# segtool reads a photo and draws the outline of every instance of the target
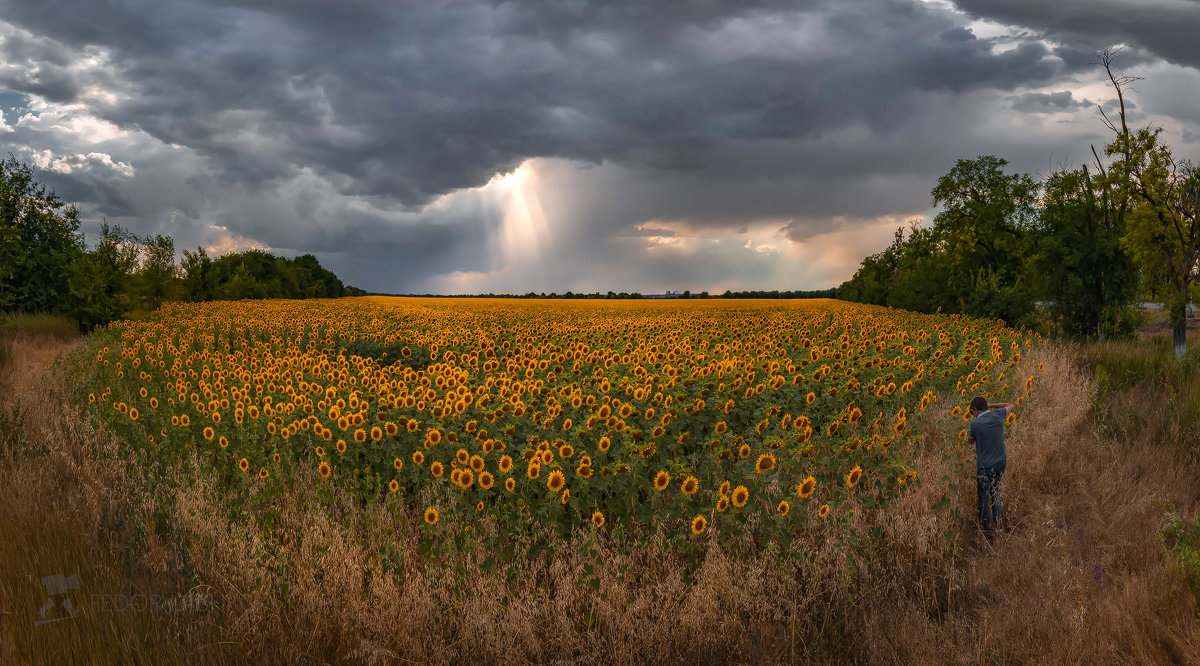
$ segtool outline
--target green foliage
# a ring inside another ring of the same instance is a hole
[[[1185,521],[1173,512],[1168,512],[1164,517],[1164,526],[1161,533],[1162,545],[1174,556],[1173,573],[1193,596],[1197,603],[1197,608],[1200,608],[1200,524],[1195,521]]]
[[[67,268],[83,254],[82,238],[77,232],[80,223],[77,209],[62,202],[55,193],[35,181],[32,167],[18,162],[12,154],[0,164],[0,310],[24,312],[66,312],[68,295]]]
[[[167,301],[260,298],[332,298],[365,293],[346,286],[311,254],[289,260],[256,250],[210,259],[200,247],[195,253],[185,251],[182,267],[176,267],[174,239],[163,235],[140,237],[118,226],[102,223],[99,241],[91,251],[86,251],[77,208],[65,205],[53,192],[37,182],[32,168],[11,156],[0,163],[0,311],[68,314],[84,331],[122,317],[131,311],[154,311]]]
[[[1124,247],[1140,268],[1145,292],[1165,305],[1175,332],[1176,353],[1181,356],[1185,347],[1186,305],[1192,297],[1200,261],[1200,171],[1188,162],[1176,160],[1169,148],[1158,141],[1162,128],[1144,128],[1135,132],[1121,131],[1106,148],[1107,155],[1120,157],[1111,165],[1112,177],[1122,192],[1131,198],[1132,203],[1123,241]]]
[[[1087,166],[1077,170],[1056,172],[1045,180],[1043,197],[1035,233],[1037,241],[1030,255],[1028,270],[1036,297],[1048,303],[1047,309],[1058,330],[1072,338],[1127,337],[1136,321],[1128,306],[1136,295],[1137,274],[1132,260],[1120,245],[1128,199],[1109,177],[1092,178]]]
[[[941,178],[931,193],[934,203],[944,207],[927,229],[914,224],[906,240],[902,229],[897,231],[893,243],[882,252],[868,257],[853,278],[839,288],[839,298],[926,312],[946,312],[1001,319],[1011,323],[1025,323],[1032,310],[1032,298],[1023,277],[1025,256],[1036,213],[1035,204],[1039,186],[1028,174],[1010,174],[1003,171],[1008,162],[995,156],[982,156],[973,160],[958,160],[949,173]]]
[[[310,254],[292,259],[280,258],[261,250],[253,250],[225,255],[214,260],[200,247],[194,252],[185,251],[182,266],[181,295],[187,301],[232,300],[263,298],[305,299],[310,298],[335,298],[352,295],[362,295],[362,291],[346,287],[336,275],[321,266],[318,260]]]

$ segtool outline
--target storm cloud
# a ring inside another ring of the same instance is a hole
[[[78,202],[93,226],[103,216],[141,233],[171,233],[182,247],[266,247],[281,253],[312,252],[351,283],[377,292],[564,291],[827,287],[847,278],[860,258],[891,239],[886,227],[929,215],[929,190],[955,159],[993,152],[1019,169],[1044,170],[1107,140],[1091,100],[1107,100],[1095,53],[1117,39],[1131,44],[1121,64],[1188,81],[1196,75],[1197,55],[1176,2],[1129,12],[1115,4],[1092,11],[1121,21],[1069,21],[1057,4],[877,0],[764,2],[372,2],[0,2],[0,142],[38,167],[63,197]],[[1200,129],[1180,94],[1154,88],[1138,111],[1170,116],[1185,141]],[[814,242],[843,244],[817,253]]]

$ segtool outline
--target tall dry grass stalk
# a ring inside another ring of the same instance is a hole
[[[1112,439],[1095,419],[1094,385],[1073,348],[1048,346],[1028,356],[1014,377],[1024,380],[1043,361],[1046,368],[1011,432],[1004,498],[1008,530],[991,545],[974,528],[973,450],[954,445],[961,422],[945,416],[950,398],[910,420],[928,442],[913,454],[918,484],[884,513],[856,512],[857,527],[877,526],[883,536],[868,549],[808,542],[809,556],[797,562],[769,553],[731,554],[714,547],[690,580],[663,537],[626,548],[604,538],[595,544],[597,589],[585,584],[584,531],[554,555],[514,563],[516,575],[484,570],[474,552],[431,561],[418,555],[420,519],[398,496],[368,507],[347,496],[317,497],[318,489],[299,481],[279,505],[280,521],[269,535],[240,519],[197,465],[167,471],[178,483],[151,482],[139,461],[66,400],[70,375],[49,369],[48,359],[88,343],[24,338],[13,342],[13,362],[0,378],[5,401],[0,410],[0,514],[6,539],[0,539],[0,662],[169,662],[444,663],[868,662],[875,663],[1046,662],[1200,662],[1200,634],[1192,599],[1169,573],[1170,559],[1157,538],[1165,509],[1194,518],[1200,506],[1193,462],[1161,432],[1136,440]],[[55,573],[80,575],[82,610],[70,620],[34,626],[47,594],[39,579]],[[154,609],[114,609],[116,595],[159,597]],[[943,476],[957,485],[946,510],[930,510],[946,489]]]

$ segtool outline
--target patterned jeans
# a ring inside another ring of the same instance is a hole
[[[996,466],[977,468],[977,481],[978,515],[981,528],[986,532],[1002,529],[1001,492],[1001,481],[1006,465],[1002,463]]]

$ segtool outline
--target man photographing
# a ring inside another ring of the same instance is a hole
[[[1006,467],[1006,451],[1004,441],[1006,417],[1016,408],[1012,403],[988,403],[984,397],[975,397],[970,404],[971,421],[968,430],[968,441],[976,446],[978,511],[980,525],[989,540],[993,538],[993,532],[1002,529],[1002,521],[1000,483]]]

